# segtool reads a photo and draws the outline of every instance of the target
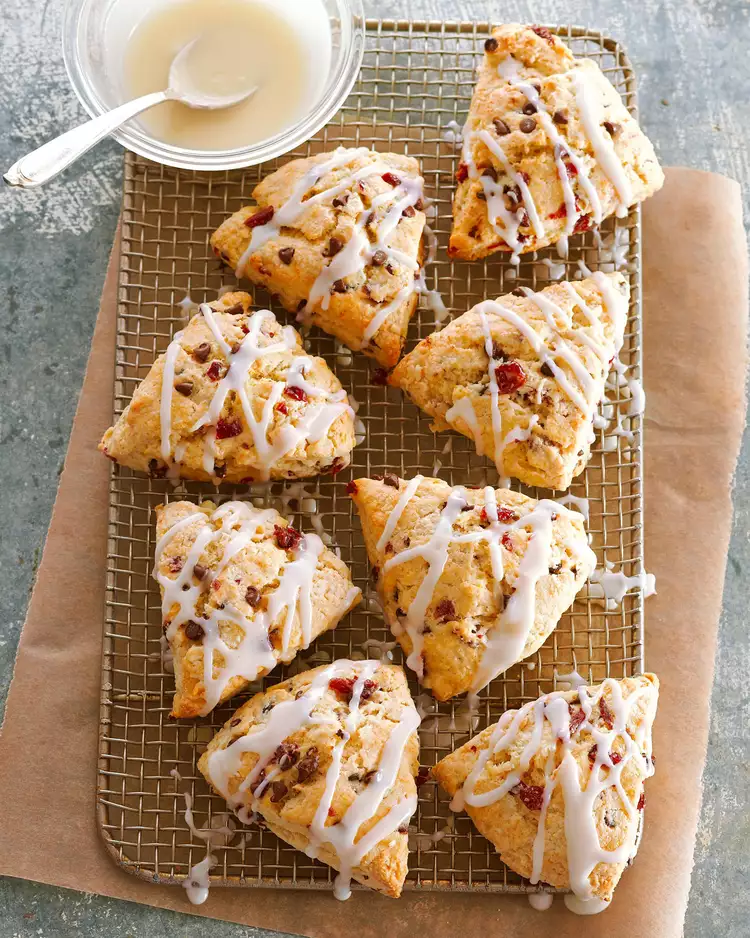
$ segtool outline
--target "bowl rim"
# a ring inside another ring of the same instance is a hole
[[[250,146],[224,150],[211,151],[183,148],[159,141],[137,128],[119,128],[110,135],[126,149],[157,163],[175,168],[215,172],[253,166],[292,151],[315,135],[339,110],[351,91],[359,74],[364,53],[365,37],[365,18],[362,0],[335,0],[341,18],[342,30],[348,37],[332,80],[332,92],[324,96],[304,118],[289,128],[265,140]],[[81,19],[87,0],[66,0],[63,19],[62,52],[65,69],[70,83],[81,105],[93,119],[107,111],[77,53]]]

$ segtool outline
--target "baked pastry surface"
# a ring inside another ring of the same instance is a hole
[[[423,685],[440,701],[470,690],[478,691],[516,662],[535,652],[551,633],[597,563],[587,541],[582,516],[550,500],[537,501],[509,490],[453,488],[441,479],[417,476],[408,482],[388,473],[383,479],[356,479],[348,487],[359,513],[368,554],[387,621]]]
[[[173,717],[193,717],[208,714],[215,706],[245,688],[247,684],[271,671],[279,662],[288,663],[322,633],[333,628],[361,600],[360,590],[352,585],[349,569],[315,534],[300,534],[274,509],[258,510],[248,503],[232,501],[217,508],[211,501],[196,505],[186,500],[156,507],[156,546],[154,575],[161,588],[163,627],[173,656],[176,687],[172,713]]]
[[[407,873],[409,820],[416,808],[419,742],[417,731],[420,722],[402,668],[373,661],[339,661],[298,675],[259,694],[242,706],[211,742],[197,765],[208,781],[246,823],[254,813],[281,839],[339,871],[334,890],[338,898],[347,898],[351,879],[392,897],[399,897]]]
[[[211,237],[211,246],[218,257],[241,275],[274,294],[288,311],[296,313],[300,321],[312,322],[354,350],[360,350],[390,369],[401,355],[410,319],[416,308],[422,255],[421,242],[425,221],[423,209],[423,182],[416,159],[395,153],[380,153],[364,148],[340,148],[335,151],[293,160],[265,178],[252,192],[256,205],[242,208],[223,223]]]
[[[629,286],[621,274],[596,273],[581,281],[556,283],[537,293],[523,287],[515,293],[482,302],[418,344],[398,365],[388,379],[433,418],[434,430],[454,429],[473,440],[478,453],[493,459],[501,478],[514,477],[526,484],[564,491],[586,466],[594,436],[593,422],[612,362],[621,347],[628,313]]]
[[[450,255],[471,261],[501,250],[521,253],[536,250],[586,230],[612,214],[625,215],[629,206],[643,201],[662,186],[664,177],[651,144],[595,61],[575,58],[565,44],[543,27],[510,24],[497,27],[487,41],[464,132],[464,142],[453,207],[454,223],[449,245]]]
[[[290,326],[281,326],[269,310],[252,312],[248,293],[230,293],[210,304],[204,304],[184,329],[176,334],[166,352],[159,356],[117,422],[105,434],[98,448],[117,463],[157,477],[168,476],[203,481],[246,482],[309,477],[324,472],[338,472],[348,464],[354,440],[354,414],[343,388],[324,360],[305,353],[299,334]]]
[[[651,731],[657,705],[659,681],[654,674],[618,680],[608,679],[599,685],[552,693],[509,712],[432,768],[432,774],[453,799],[453,810],[465,809],[481,834],[491,841],[508,867],[535,883],[541,881],[557,887],[570,888],[582,903],[608,904],[628,860],[633,857],[645,799],[644,780],[653,774]]]

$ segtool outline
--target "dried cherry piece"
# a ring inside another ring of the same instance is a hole
[[[203,627],[198,623],[190,619],[185,626],[185,636],[192,641],[198,641],[202,639],[205,633]]]
[[[571,737],[576,732],[583,722],[585,722],[586,716],[582,707],[575,707],[571,704],[569,704],[570,721],[569,730]]]
[[[495,377],[499,394],[512,394],[526,383],[526,375],[523,369],[519,363],[515,361],[501,363],[495,367]]]
[[[213,360],[206,373],[206,376],[213,381],[219,381],[224,375],[224,367],[219,360]]]
[[[273,206],[269,206],[262,209],[253,215],[247,218],[244,223],[248,228],[254,228],[268,223],[274,217],[274,210]]]
[[[456,179],[458,183],[464,182],[468,176],[468,168],[466,164],[460,163],[456,173]]]
[[[291,526],[284,528],[278,525],[274,525],[274,534],[278,547],[283,550],[295,550],[298,546],[303,536],[301,532],[298,531]]]
[[[358,489],[356,484],[353,480],[346,483],[346,490],[347,494],[353,495],[357,495]]]
[[[522,781],[510,791],[518,797],[529,810],[541,810],[545,791],[544,786],[528,785]]]
[[[304,390],[295,385],[286,385],[283,391],[284,395],[296,401],[305,402],[308,400],[307,395]]]
[[[395,173],[388,171],[381,176],[383,180],[390,185],[395,187],[401,185],[401,180]]]
[[[217,421],[216,428],[216,439],[220,440],[237,436],[242,433],[242,426],[241,421],[237,419],[231,420],[221,418]]]

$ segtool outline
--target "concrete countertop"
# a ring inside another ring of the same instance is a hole
[[[107,141],[51,185],[33,192],[0,191],[0,343],[2,406],[0,417],[0,514],[3,526],[0,559],[4,587],[0,633],[0,708],[4,705],[15,653],[64,458],[120,204],[122,150]],[[575,23],[602,29],[625,43],[639,77],[641,119],[664,164],[684,164],[729,175],[742,183],[747,198],[750,169],[750,99],[747,94],[750,5],[746,0],[555,0],[490,2],[463,0],[365,0],[369,16]],[[745,671],[750,645],[746,620],[747,574],[750,568],[750,442],[746,434],[735,485],[735,520],[724,596],[702,814],[685,935],[689,938],[745,938],[750,920],[750,894],[741,870],[746,869],[749,826],[750,707]],[[2,0],[0,7],[0,167],[4,169],[20,156],[85,117],[67,82],[59,48],[64,0]],[[275,933],[160,911],[151,908],[0,877],[0,938],[69,938],[85,936],[170,938],[189,934],[193,938],[254,938]]]

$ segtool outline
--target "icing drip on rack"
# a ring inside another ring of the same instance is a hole
[[[261,310],[253,313],[247,324],[248,331],[238,345],[231,347],[221,332],[213,311],[208,304],[201,304],[200,311],[227,363],[226,373],[217,381],[213,395],[204,413],[190,428],[190,433],[204,432],[203,469],[213,476],[215,468],[217,428],[228,396],[232,393],[240,402],[245,428],[250,431],[258,465],[251,467],[260,471],[262,480],[267,480],[274,464],[298,446],[300,442],[315,443],[324,438],[337,418],[348,411],[353,415],[344,389],[332,393],[306,382],[304,375],[310,360],[307,355],[295,355],[281,380],[274,381],[267,399],[263,402],[260,417],[256,416],[246,385],[250,373],[257,362],[268,356],[287,353],[297,348],[294,330],[286,326],[281,332],[281,341],[260,345],[261,330],[265,319],[275,320],[271,311]],[[174,391],[175,364],[182,349],[183,332],[175,335],[166,352],[163,372],[160,405],[161,435],[161,456],[173,475],[179,475],[179,463],[184,454],[184,441],[173,447],[171,411]],[[307,405],[296,425],[283,425],[270,440],[270,433],[276,408],[287,386],[296,387],[308,398]]]
[[[537,832],[533,847],[532,885],[538,883],[542,875],[545,846],[545,823],[548,806],[556,787],[561,787],[565,809],[564,827],[567,846],[567,861],[570,885],[576,900],[567,907],[581,915],[600,911],[608,905],[593,895],[589,878],[598,863],[625,863],[635,854],[639,806],[629,800],[622,783],[624,767],[633,761],[643,780],[654,774],[650,729],[657,702],[657,692],[651,687],[638,688],[624,699],[620,683],[608,678],[593,695],[585,685],[576,688],[583,718],[576,714],[575,732],[571,734],[573,715],[563,691],[556,691],[527,704],[519,710],[506,712],[493,730],[488,746],[481,751],[471,772],[450,804],[456,812],[467,806],[480,808],[492,805],[522,783],[522,778],[542,746],[545,722],[550,726],[556,745],[549,747],[549,755],[543,766],[545,775]],[[599,796],[609,788],[615,788],[628,821],[624,843],[615,850],[605,850],[600,843],[594,811]],[[477,793],[477,783],[488,778],[484,771],[491,758],[504,752],[512,752],[517,743],[520,728],[528,720],[532,721],[529,738],[521,753],[518,767],[509,772],[497,787]],[[585,731],[589,733],[595,746],[589,755],[594,757],[587,781],[573,753],[575,736]],[[642,719],[631,736],[627,726],[632,708],[648,691],[653,691]],[[610,729],[593,715],[604,695],[605,689],[610,693],[605,703],[610,718]]]
[[[260,808],[260,798],[279,772],[274,756],[279,746],[289,737],[306,726],[318,722],[314,711],[327,690],[331,680],[339,676],[355,676],[348,713],[332,753],[321,798],[310,826],[298,829],[310,840],[305,854],[315,858],[324,846],[335,850],[341,870],[335,880],[334,893],[338,899],[348,899],[353,870],[370,850],[407,823],[416,809],[417,797],[412,795],[402,798],[366,833],[357,839],[360,827],[376,815],[384,798],[396,782],[406,743],[419,726],[420,718],[413,706],[405,707],[383,748],[375,776],[357,795],[338,824],[326,824],[339,779],[346,744],[361,724],[363,715],[360,704],[366,681],[371,681],[380,666],[380,662],[339,660],[327,667],[314,677],[312,684],[301,697],[276,703],[262,727],[250,734],[238,737],[226,748],[213,751],[208,759],[208,772],[212,782],[243,821]],[[244,753],[255,753],[258,757],[256,764],[233,793],[228,781],[241,770]],[[293,825],[285,819],[281,823],[292,830]]]
[[[416,559],[424,560],[428,568],[404,618],[394,619],[390,623],[394,635],[408,634],[413,647],[406,661],[421,680],[424,675],[423,658],[425,617],[438,582],[447,562],[451,545],[487,542],[498,603],[503,604],[501,585],[505,577],[504,553],[517,547],[512,537],[513,532],[524,530],[530,534],[513,583],[513,592],[497,616],[497,620],[482,637],[485,649],[471,689],[474,694],[520,659],[536,617],[536,586],[541,577],[547,575],[552,561],[553,518],[566,512],[571,519],[577,515],[547,498],[536,503],[531,511],[520,516],[515,513],[507,517],[504,509],[498,510],[497,493],[491,486],[485,487],[483,509],[490,526],[457,535],[453,526],[467,504],[466,490],[459,486],[452,489],[428,542],[403,550],[386,560],[382,568],[384,573],[403,563]],[[422,477],[418,476],[409,482],[389,516],[376,550],[382,553],[407,505],[416,492]],[[585,536],[570,537],[564,546],[575,560],[594,568],[596,561]]]
[[[372,176],[391,176],[398,180],[391,190],[378,194],[357,216],[349,239],[321,271],[315,281],[305,304],[298,314],[297,321],[306,322],[318,307],[327,310],[337,282],[360,273],[371,263],[377,253],[381,266],[396,263],[415,273],[415,277],[388,302],[379,306],[364,331],[363,346],[367,346],[392,313],[399,309],[416,291],[430,296],[436,291],[428,291],[423,283],[418,283],[419,262],[389,245],[391,238],[404,212],[413,212],[424,204],[423,179],[395,172],[372,151],[365,148],[351,149],[339,148],[329,160],[315,165],[299,181],[290,197],[274,214],[270,221],[253,229],[250,243],[238,262],[235,274],[240,278],[243,274],[249,257],[285,227],[294,227],[311,207],[346,194],[358,183]],[[349,174],[321,192],[304,198],[325,176],[355,160],[375,156],[374,161]],[[387,209],[375,228],[371,221],[374,213],[383,208]],[[375,237],[371,240],[366,230],[368,224]]]
[[[222,609],[201,602],[202,612],[198,612],[199,601],[217,582],[231,560],[251,544],[268,539],[268,525],[279,518],[273,510],[258,510],[245,503],[228,501],[208,517],[202,512],[195,512],[179,520],[167,530],[156,545],[154,575],[163,590],[162,613],[164,620],[169,622],[166,635],[171,642],[181,627],[192,621],[201,627],[206,702],[201,714],[206,715],[219,703],[222,693],[232,678],[241,677],[249,681],[274,668],[278,660],[289,662],[296,652],[290,646],[293,624],[297,615],[302,635],[302,647],[306,648],[312,640],[312,585],[319,558],[325,547],[316,534],[304,535],[279,573],[277,587],[266,595],[266,609],[238,608],[227,602]],[[159,564],[177,533],[194,527],[195,536],[184,563],[175,576],[169,576],[169,564],[164,572]],[[220,560],[199,581],[193,570],[203,556],[217,546],[221,548]],[[236,626],[243,631],[237,647],[231,646],[221,637],[221,622]],[[281,650],[275,653],[269,641],[269,629],[282,619]],[[218,656],[225,661],[216,674]]]
[[[528,440],[538,422],[538,417],[532,417],[526,428],[515,428],[504,434],[496,374],[497,363],[493,356],[493,339],[490,317],[502,319],[520,332],[566,396],[582,413],[584,421],[591,423],[600,400],[599,383],[590,373],[601,368],[607,373],[612,359],[619,351],[627,315],[627,301],[603,274],[591,274],[602,297],[603,310],[610,316],[616,343],[607,338],[602,319],[594,313],[571,284],[567,282],[560,285],[569,293],[574,306],[570,313],[566,312],[546,295],[523,288],[524,294],[537,307],[552,335],[547,340],[523,317],[498,301],[486,300],[474,307],[481,321],[487,358],[493,439],[493,458],[502,482],[504,474],[504,451],[511,442]],[[445,414],[446,421],[454,426],[458,417],[466,424],[473,436],[478,455],[485,455],[480,425],[470,397],[465,396],[458,399]],[[596,360],[591,366],[569,340],[574,339],[592,352]],[[577,307],[588,323],[580,326],[574,322],[574,312]],[[575,381],[564,371],[558,361],[567,365]],[[590,442],[594,438],[591,427]]]

